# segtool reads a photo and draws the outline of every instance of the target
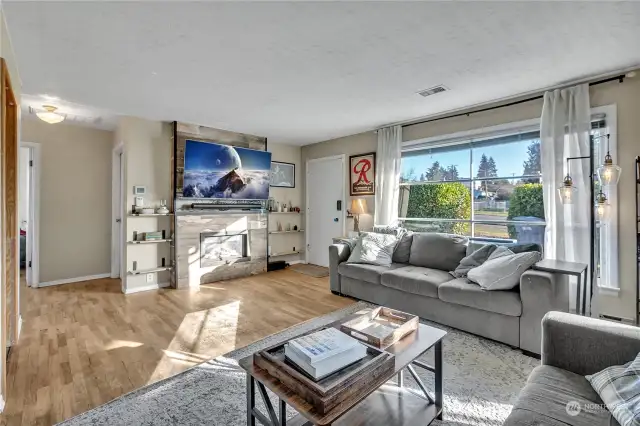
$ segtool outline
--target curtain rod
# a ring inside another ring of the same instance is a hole
[[[460,113],[429,119],[419,121],[402,125],[400,126],[403,128],[426,123],[462,116],[469,116],[476,113],[488,111],[520,104],[540,99],[542,99],[545,95],[538,95],[538,96],[527,98],[496,106],[488,107],[472,111]],[[625,74],[618,75],[589,83],[589,86],[594,86],[614,81],[619,81],[621,84],[624,80]]]

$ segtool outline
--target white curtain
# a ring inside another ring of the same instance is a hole
[[[589,138],[591,125],[590,111],[589,88],[586,84],[565,89],[551,91],[544,93],[544,103],[541,120],[541,165],[546,226],[545,237],[545,258],[564,260],[590,264],[590,209],[593,209],[590,191],[589,159],[571,160],[567,166],[567,157],[590,156],[590,147]],[[556,190],[561,186],[568,171],[577,189],[572,204],[563,205]],[[575,309],[576,285],[573,279],[570,294],[571,309]]]
[[[398,212],[399,182],[401,170],[401,160],[402,126],[385,127],[378,130],[378,146],[376,156],[376,185],[374,225],[391,225],[398,221]]]

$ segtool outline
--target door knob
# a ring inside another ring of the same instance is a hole
[[[338,219],[337,217],[332,220],[335,222],[339,222],[339,217]]]

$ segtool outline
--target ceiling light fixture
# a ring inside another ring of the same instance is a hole
[[[44,111],[40,111],[36,112],[36,116],[43,121],[50,124],[56,124],[61,122],[65,120],[66,116],[62,114],[55,112],[57,109],[56,107],[49,105],[43,105]]]

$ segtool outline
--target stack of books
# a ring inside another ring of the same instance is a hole
[[[164,239],[162,237],[162,232],[160,231],[155,231],[153,232],[145,232],[143,235],[144,240],[147,241],[152,241]]]
[[[367,348],[355,339],[334,328],[329,328],[289,341],[285,346],[285,357],[292,363],[314,380],[320,380],[366,357],[367,353]]]

